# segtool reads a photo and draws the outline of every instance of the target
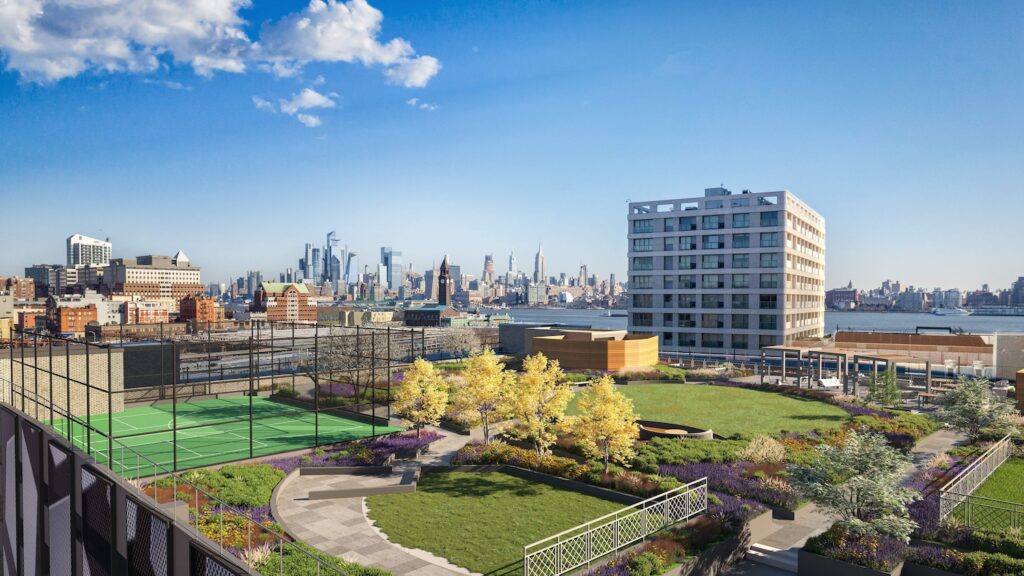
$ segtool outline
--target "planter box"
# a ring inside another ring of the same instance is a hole
[[[871,569],[809,552],[801,549],[798,554],[798,576],[817,576],[821,575],[836,576],[899,576],[903,568],[902,562],[890,572],[885,572]]]
[[[751,543],[749,531],[744,530],[738,535],[730,537],[725,540],[714,545],[701,553],[695,558],[668,572],[663,576],[717,576],[729,571],[734,565],[743,559]]]
[[[902,576],[963,576],[958,573],[952,572],[937,568],[922,565],[911,562],[906,562],[903,567]]]
[[[772,508],[771,512],[774,519],[785,520],[791,521],[796,519],[796,513],[795,511],[782,508]]]

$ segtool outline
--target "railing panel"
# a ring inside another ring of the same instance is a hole
[[[707,509],[707,487],[705,478],[672,490],[524,547],[524,576],[560,576],[584,566],[589,566],[596,560],[616,552],[676,523],[690,519]]]

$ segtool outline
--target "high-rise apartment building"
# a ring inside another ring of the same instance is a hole
[[[824,331],[825,220],[789,191],[733,194],[724,188],[709,188],[703,197],[630,203],[628,218],[628,260],[630,299],[628,325],[630,332],[659,334],[663,352],[687,352],[754,353],[762,347],[821,337]]]
[[[487,254],[485,257],[482,278],[482,282],[486,284],[494,284],[494,266],[493,255]]]
[[[107,266],[112,256],[112,246],[110,242],[87,237],[79,234],[75,234],[67,238],[67,267],[92,265],[101,266]]]

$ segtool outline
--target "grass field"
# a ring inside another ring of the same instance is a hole
[[[761,433],[776,434],[782,431],[808,431],[814,429],[837,428],[849,419],[848,414],[838,407],[819,401],[788,396],[783,394],[727,387],[695,384],[631,384],[618,388],[633,401],[636,411],[644,419],[712,429],[718,435],[731,436],[737,433],[749,436]],[[569,408],[569,414],[577,414],[575,399]]]
[[[229,462],[250,457],[250,397],[233,397],[176,403],[177,439],[177,470]],[[400,430],[393,427],[377,426],[375,430],[370,424],[332,414],[320,413],[317,432],[315,413],[264,398],[254,397],[252,401],[252,456],[270,455],[314,446],[318,438],[320,444],[337,443]],[[169,470],[175,466],[172,404],[161,405],[131,408],[113,415],[113,436],[130,450],[123,450],[115,443],[112,469],[126,476],[136,477],[155,473],[151,464],[133,455],[133,451]],[[89,443],[91,453],[101,463],[106,464],[108,421],[107,414],[92,414],[91,426],[103,433],[89,433],[82,426],[72,423],[70,431],[76,445],[84,450]],[[68,437],[67,422],[58,419],[52,425]]]
[[[415,493],[367,497],[369,516],[392,542],[408,547],[426,550],[473,571],[489,575],[522,573],[523,546],[625,507],[620,504],[522,479],[498,472],[486,473],[424,473]]]
[[[1024,504],[1024,458],[1010,458],[997,469],[973,494],[975,496]]]

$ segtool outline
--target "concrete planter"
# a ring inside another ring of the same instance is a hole
[[[795,511],[782,508],[772,508],[771,512],[773,519],[785,520],[791,521],[796,519],[796,513]]]
[[[911,562],[906,562],[903,567],[902,576],[961,576],[959,573],[951,572],[941,569],[922,565]]]
[[[801,549],[798,554],[798,576],[818,576],[822,575],[835,576],[899,576],[904,568],[902,562],[889,572],[875,570],[805,551]]]

